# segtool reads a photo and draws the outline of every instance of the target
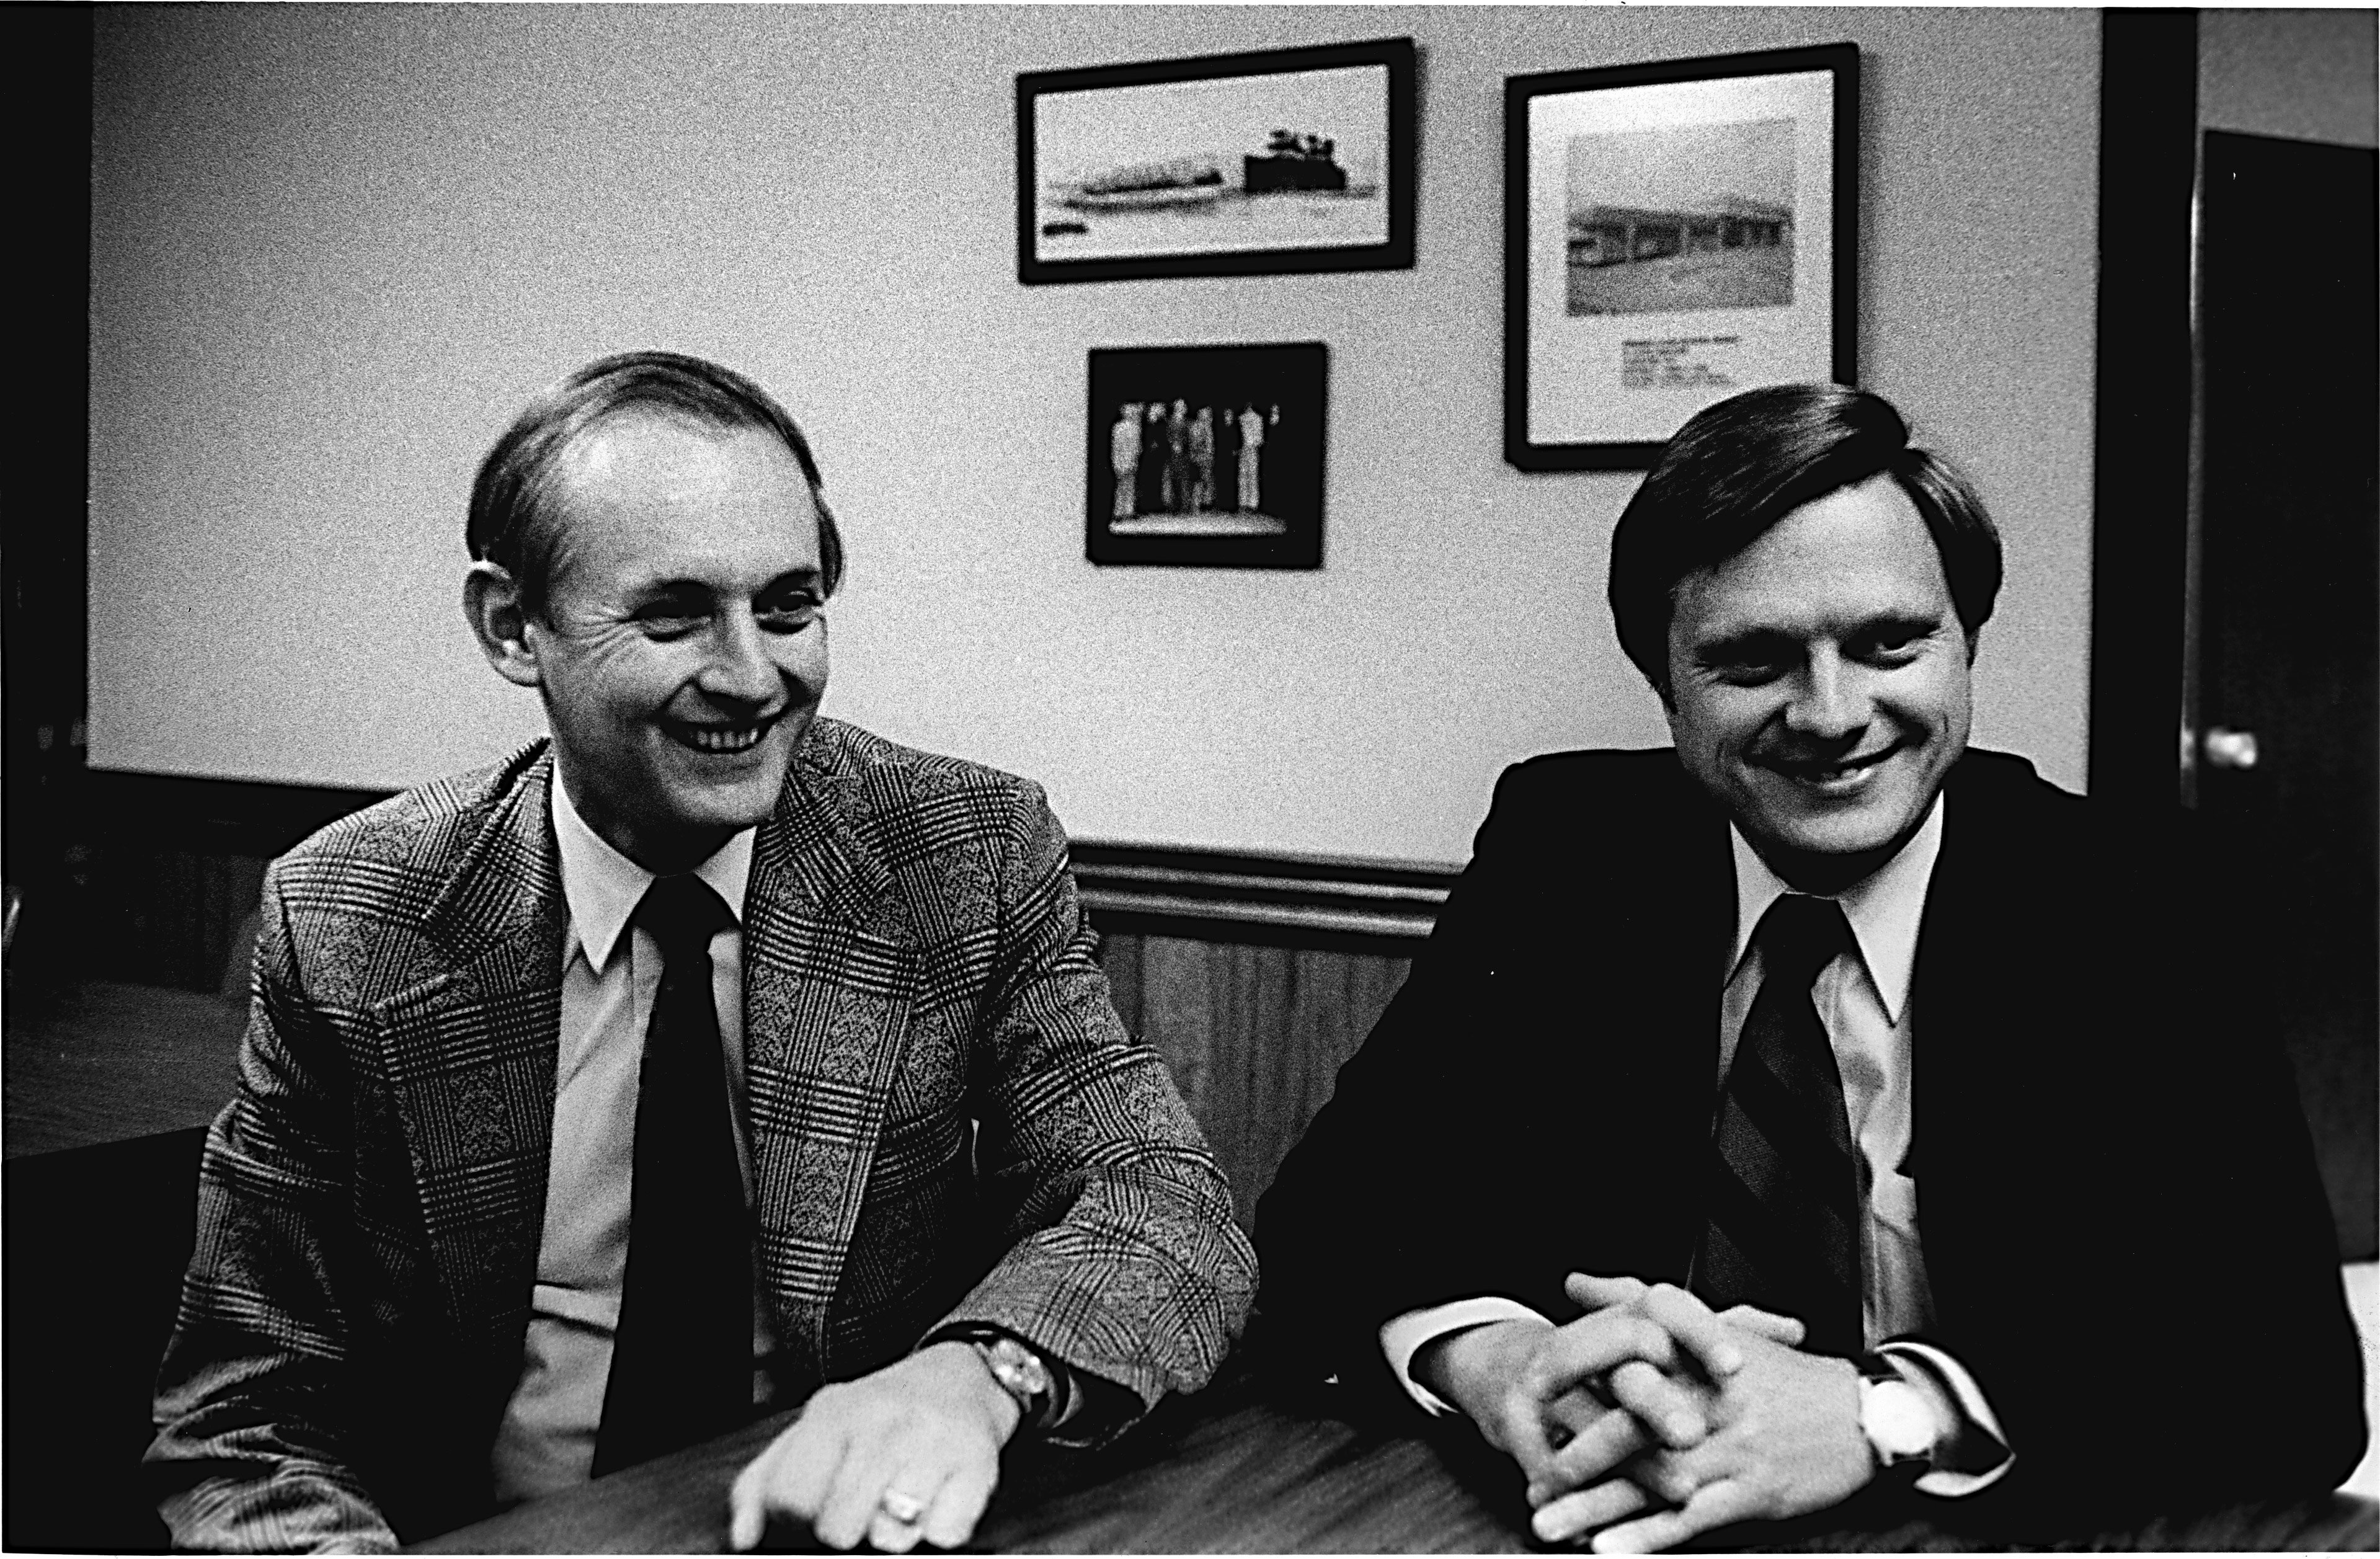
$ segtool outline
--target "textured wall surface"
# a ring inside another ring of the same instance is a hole
[[[1041,778],[1078,836],[1459,861],[1500,767],[1535,750],[1664,739],[1658,705],[1620,655],[1601,598],[1608,531],[1636,481],[1630,474],[1520,475],[1500,459],[1502,80],[1516,73],[1852,40],[1864,50],[1862,374],[1977,478],[2008,532],[2012,569],[1979,667],[1977,740],[2023,750],[2069,786],[2084,781],[2098,20],[2091,11],[1653,7],[109,7],[97,14],[92,365],[92,761],[104,768],[391,787],[487,760],[541,725],[536,703],[481,665],[458,620],[463,505],[479,455],[529,393],[601,352],[655,344],[721,356],[770,384],[812,431],[856,560],[835,617],[833,713]],[[1404,34],[1422,48],[1418,263],[1412,272],[1025,288],[1014,279],[1012,87],[1017,71]],[[1325,570],[1309,574],[1095,568],[1082,558],[1084,353],[1092,346],[1320,338],[1331,347]]]
[[[2375,60],[2380,60],[2378,13],[2367,7],[2316,10],[2208,10],[2200,18],[2200,119],[2207,128],[2374,147],[2380,107],[2375,99]]]

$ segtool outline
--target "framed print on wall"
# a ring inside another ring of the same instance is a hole
[[[1843,44],[1508,78],[1505,100],[1506,248],[1505,450],[1510,464],[1529,470],[1648,469],[1676,429],[1701,408],[1762,384],[1856,380],[1857,45]]]
[[[1087,556],[1095,563],[1313,569],[1321,566],[1327,347],[1314,343],[1093,349],[1089,352],[1087,446]]]
[[[1018,276],[1027,284],[1164,277],[1408,268],[1414,264],[1415,49],[1410,38],[1024,74],[1016,81]]]

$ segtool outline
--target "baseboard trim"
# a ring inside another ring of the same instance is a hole
[[[1457,872],[1451,867],[1424,863],[1298,855],[1196,851],[1111,841],[1085,841],[1074,846],[1075,866],[1084,902],[1102,929],[1199,939],[1316,945],[1409,956],[1430,933]]]

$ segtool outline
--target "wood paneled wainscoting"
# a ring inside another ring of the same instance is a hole
[[[1230,1177],[1239,1223],[1252,1233],[1256,1204],[1283,1158],[1331,1092],[1338,1067],[1356,1051],[1403,980],[1409,960],[1371,954],[1121,933],[1109,936],[1102,953],[1125,1024],[1162,1055]]]
[[[1077,875],[1093,921],[1105,937],[1102,956],[1124,1024],[1162,1054],[1228,1175],[1242,1225],[1252,1228],[1256,1204],[1283,1157],[1331,1092],[1338,1067],[1354,1054],[1397,992],[1454,874],[1451,869],[1371,862],[1159,851],[1133,846],[1083,843],[1075,850]]]
[[[12,993],[91,980],[245,995],[247,955],[266,863],[322,826],[383,798],[389,793],[108,772],[79,774],[61,820],[60,869],[28,887],[18,941],[8,959]]]
[[[1120,843],[1077,842],[1075,866],[1124,1024],[1163,1055],[1229,1175],[1242,1225],[1251,1227],[1257,1199],[1402,980],[1455,872],[1430,865],[1163,850]],[[141,990],[161,987],[244,998],[254,912],[265,863],[324,823],[383,794],[111,773],[82,775],[84,799],[62,887],[30,900],[9,966],[9,1124],[26,1128],[11,1152],[74,1145],[47,1127],[112,1118],[109,1101],[80,1096],[116,1071],[110,1058],[143,1057],[144,1087],[207,1090],[209,1097],[158,1101],[140,1120],[203,1121],[227,1098],[238,1020],[160,992],[144,1006]],[[180,1033],[193,1053],[183,1066],[164,1066],[154,1052]],[[54,1080],[75,1099],[35,1098]]]

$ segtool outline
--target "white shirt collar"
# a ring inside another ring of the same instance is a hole
[[[1855,942],[1889,1020],[1898,1025],[1909,990],[1925,898],[1941,843],[1947,798],[1939,793],[1924,823],[1897,854],[1871,874],[1837,895],[1854,933]],[[1759,920],[1777,898],[1794,890],[1773,872],[1731,822],[1730,828],[1737,897],[1735,945],[1724,977],[1730,980],[1742,961]]]
[[[654,875],[602,840],[577,813],[563,783],[558,757],[549,790],[565,897],[570,915],[570,932],[596,974],[601,975]],[[757,827],[737,832],[694,872],[719,894],[740,925]]]

